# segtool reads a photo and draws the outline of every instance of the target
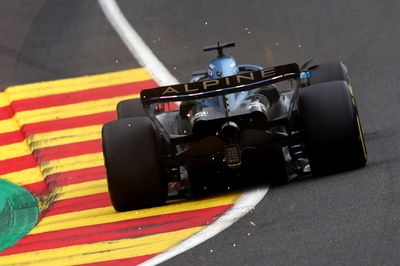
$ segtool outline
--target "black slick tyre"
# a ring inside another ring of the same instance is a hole
[[[138,98],[134,98],[136,99],[132,99],[124,100],[118,103],[117,108],[117,118],[120,119],[132,117],[146,116],[143,107],[141,100]]]
[[[126,118],[110,122],[104,125],[102,131],[102,139],[105,164],[107,171],[107,178],[110,197],[114,208],[118,211],[126,211],[130,210],[163,205],[165,202],[167,194],[167,187],[162,177],[162,171],[159,146],[156,137],[157,137],[154,125],[148,117],[136,117],[134,118]]]
[[[311,169],[314,174],[320,175],[363,167],[366,163],[367,159],[367,153],[360,122],[354,97],[350,88],[345,81],[334,81],[301,88],[299,96],[299,110],[303,128],[304,138],[309,158]]]
[[[308,85],[314,85],[326,82],[337,81],[344,81],[349,82],[348,71],[346,67],[343,63],[339,61],[335,61],[335,62],[324,63],[313,66],[312,66],[306,71],[310,72],[310,84]]]

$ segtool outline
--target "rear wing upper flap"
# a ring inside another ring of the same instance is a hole
[[[208,97],[241,91],[250,90],[259,87],[264,86],[288,79],[298,79],[300,74],[299,66],[294,63],[291,64],[283,65],[240,74],[223,78],[206,80],[191,83],[187,83],[142,90],[140,94],[141,100],[144,105],[155,103],[178,101]]]

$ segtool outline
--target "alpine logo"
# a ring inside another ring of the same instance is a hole
[[[196,93],[209,90],[213,90],[221,87],[225,87],[243,85],[251,83],[260,80],[272,77],[275,75],[275,68],[269,68],[258,71],[251,72],[223,78],[219,79],[204,80],[204,81],[193,83],[188,83],[171,86],[164,87],[161,95],[165,96]]]

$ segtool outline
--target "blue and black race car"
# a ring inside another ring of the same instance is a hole
[[[113,206],[118,211],[123,211],[162,205],[173,192],[179,195],[195,196],[216,188],[233,185],[238,180],[263,179],[273,184],[283,184],[296,177],[311,175],[322,175],[362,167],[366,164],[367,154],[355,99],[346,66],[340,62],[317,64],[307,63],[300,68],[296,63],[266,68],[258,66],[237,64],[234,57],[224,55],[224,48],[234,47],[234,43],[219,44],[207,48],[203,51],[217,50],[218,55],[210,64],[207,71],[195,72],[190,82],[186,83],[143,90],[139,99],[124,100],[117,105],[117,120],[104,124],[102,132],[103,148],[109,191]]]

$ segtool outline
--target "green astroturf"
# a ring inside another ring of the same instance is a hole
[[[0,179],[0,252],[9,247],[14,245],[22,238],[29,233],[38,221],[39,213],[38,203],[35,197],[30,192],[23,188],[4,180]]]

